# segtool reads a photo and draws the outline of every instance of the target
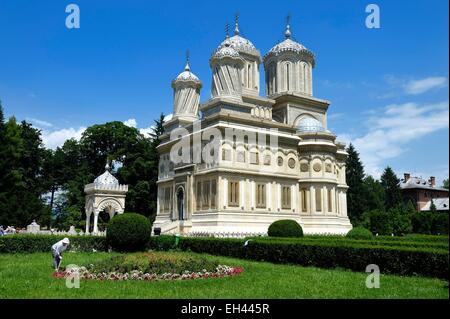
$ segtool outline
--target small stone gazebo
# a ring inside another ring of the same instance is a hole
[[[111,220],[115,214],[123,214],[125,207],[125,200],[128,189],[128,185],[120,185],[116,177],[113,176],[110,172],[110,167],[108,163],[105,167],[105,172],[96,178],[93,183],[85,185],[84,191],[86,195],[85,209],[86,213],[86,234],[90,233],[90,226],[91,214],[94,213],[94,224],[92,233],[98,233],[98,217],[100,212],[104,211],[108,213]]]

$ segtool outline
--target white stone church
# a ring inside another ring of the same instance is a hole
[[[236,20],[234,36],[227,36],[213,53],[209,61],[212,73],[211,98],[204,103],[200,103],[201,80],[192,72],[188,61],[184,70],[172,82],[174,93],[173,118],[164,123],[165,131],[158,149],[160,156],[157,214],[153,227],[153,232],[164,234],[235,236],[265,234],[271,222],[282,219],[291,219],[300,223],[306,234],[346,234],[352,227],[347,216],[346,198],[345,161],[347,156],[345,145],[336,141],[336,136],[327,129],[327,112],[330,102],[313,96],[313,71],[316,62],[314,54],[301,44],[294,40],[288,22],[285,32],[285,39],[276,45],[263,57],[254,45],[240,34],[239,26]],[[213,162],[191,160],[202,151],[194,148],[188,156],[191,162],[174,163],[170,150],[182,139],[192,142],[209,127],[224,133],[219,141],[219,149]],[[265,96],[260,93],[260,64],[264,64],[265,82]],[[229,137],[225,130],[246,131],[244,138]],[[171,138],[172,133],[180,128],[189,133],[177,139]],[[277,144],[267,143],[261,145],[260,136],[269,141],[276,140]],[[254,134],[258,136],[258,143],[253,138]]]

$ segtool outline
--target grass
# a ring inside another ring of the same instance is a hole
[[[138,281],[81,281],[79,290],[66,288],[64,279],[52,278],[51,257],[49,253],[34,253],[32,254],[0,254],[0,299],[7,298],[184,298],[236,298],[240,299],[251,298],[444,298],[449,299],[448,282],[437,279],[417,277],[405,277],[390,275],[381,275],[380,289],[369,289],[365,287],[366,274],[337,269],[332,270],[288,265],[279,265],[263,262],[256,262],[215,256],[201,255],[218,260],[223,264],[245,267],[244,273],[235,277],[181,281],[160,281],[156,282]],[[84,265],[97,262],[115,255],[115,253],[66,253],[63,260],[64,265],[71,264]],[[194,253],[184,253],[194,257]]]

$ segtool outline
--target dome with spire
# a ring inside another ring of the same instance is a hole
[[[213,53],[210,61],[211,63],[215,60],[221,59],[227,57],[234,59],[241,59],[240,55],[237,50],[234,49],[231,45],[231,44],[228,37],[224,42],[224,45],[220,47]]]
[[[264,60],[271,56],[277,56],[282,53],[290,51],[299,54],[304,54],[309,57],[314,67],[314,54],[304,46],[297,42],[292,39],[292,33],[290,29],[290,25],[288,23],[284,34],[286,39],[280,42],[270,49],[268,53],[265,55]]]
[[[96,178],[94,181],[95,186],[106,187],[118,186],[119,182],[116,177],[113,176],[110,172],[110,168],[109,164],[106,164],[105,168],[105,172]]]
[[[226,46],[227,44],[234,49],[239,53],[243,53],[255,56],[257,56],[260,61],[261,57],[259,50],[257,50],[253,43],[249,40],[241,36],[240,33],[238,21],[238,16],[236,16],[236,20],[235,25],[234,34],[232,37],[228,37],[219,45],[218,50]]]
[[[194,82],[198,84],[201,84],[201,82],[199,78],[193,73],[192,74],[190,67],[189,60],[187,57],[186,65],[183,72],[180,73],[173,81],[173,83],[178,82],[185,82],[190,81]]]

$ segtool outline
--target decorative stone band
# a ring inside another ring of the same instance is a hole
[[[84,189],[86,191],[84,192],[90,191],[103,190],[114,191],[123,192],[127,192],[128,190],[128,185],[119,185],[121,184],[115,185],[100,185],[93,183],[89,184],[87,184]]]

